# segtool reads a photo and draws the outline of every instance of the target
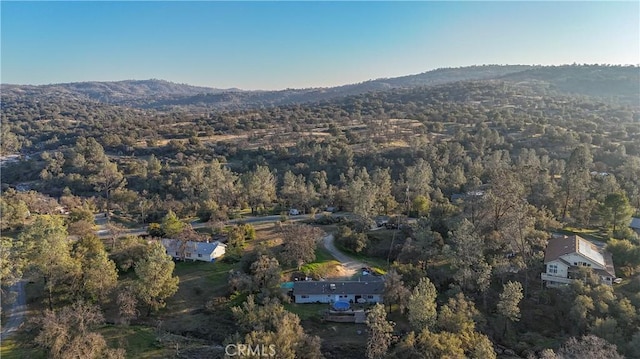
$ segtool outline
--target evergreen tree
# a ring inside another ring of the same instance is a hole
[[[156,310],[162,308],[166,305],[165,300],[175,294],[178,288],[179,278],[172,275],[175,264],[170,256],[166,252],[164,247],[158,242],[154,240],[150,245],[145,257],[138,262],[135,267],[135,272],[138,278],[135,289],[138,297],[141,301],[147,305],[148,309],[147,315],[150,315],[152,310]]]

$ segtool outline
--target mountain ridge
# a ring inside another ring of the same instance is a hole
[[[461,81],[496,80],[511,82],[532,83],[563,93],[609,98],[629,103],[636,104],[640,94],[640,67],[633,66],[582,65],[539,66],[534,65],[478,65],[456,68],[441,68],[417,74],[388,78],[380,78],[363,82],[332,87],[316,87],[297,89],[267,90],[244,90],[236,88],[224,89],[177,83],[159,79],[139,80],[125,80],[106,82],[94,81],[41,85],[24,85],[2,84],[3,96],[32,96],[48,98],[67,97],[140,108],[167,109],[173,107],[238,108],[257,106],[271,106],[319,102],[341,97],[401,88],[410,88],[422,86],[433,86]]]

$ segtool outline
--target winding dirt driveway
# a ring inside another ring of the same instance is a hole
[[[24,316],[26,309],[26,303],[25,282],[21,280],[10,288],[9,291],[17,293],[16,298],[9,308],[6,308],[5,316],[6,320],[2,323],[2,327],[0,335],[0,340],[4,340],[8,338],[19,329],[24,320]]]
[[[361,268],[369,266],[366,264],[352,258],[343,253],[336,248],[334,242],[334,237],[331,233],[323,238],[323,244],[326,249],[341,263],[344,269],[347,276],[351,277],[360,272]]]

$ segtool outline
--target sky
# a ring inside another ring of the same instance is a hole
[[[528,64],[555,65],[576,63],[640,64],[640,2],[550,2],[478,2],[368,2],[210,2],[24,2],[0,1],[0,82],[16,84],[42,84],[87,81],[110,81],[153,78],[210,87],[272,90],[289,88],[326,87],[419,73],[438,68],[488,64]]]

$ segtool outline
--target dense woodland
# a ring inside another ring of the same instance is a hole
[[[161,104],[147,94],[117,102],[108,96],[12,85],[2,95],[2,155],[18,155],[2,165],[2,292],[25,276],[40,290],[31,304],[44,313],[19,337],[55,358],[136,357],[103,334],[116,327],[153,327],[163,341],[184,343],[185,351],[174,350],[176,357],[214,357],[223,343],[277,344],[280,358],[492,358],[498,357],[555,358],[623,357],[640,358],[640,238],[628,227],[631,217],[640,214],[640,73],[638,67],[580,66],[557,67],[497,67],[448,70],[449,82],[442,73],[386,80],[387,90],[366,87],[311,99],[286,93],[246,93],[238,91],[196,94],[202,87],[166,95]],[[385,305],[371,307],[363,339],[346,344],[328,339],[318,323],[295,312],[278,285],[292,273],[315,261],[321,230],[333,232],[342,251],[375,263],[385,274]],[[202,241],[222,234],[228,243],[226,259],[210,266],[226,266],[222,287],[197,289],[207,304],[197,308],[198,325],[156,324],[171,321],[171,298],[184,288],[175,271],[186,269],[172,261],[159,244],[135,237],[117,238],[127,226],[147,226],[150,236]],[[607,244],[622,283],[612,287],[600,283],[585,271],[585,280],[561,289],[543,288],[540,281],[545,246],[553,233],[578,234]],[[251,225],[224,225],[244,211],[253,215],[284,214],[273,230],[279,239],[265,242]],[[289,223],[286,214],[290,207],[314,215],[331,207],[349,214],[341,220],[325,213],[304,225]],[[107,213],[111,237],[95,237],[94,214]],[[396,225],[381,231],[370,231],[377,216],[388,215]],[[207,232],[195,232],[189,223],[194,220],[211,223]],[[218,106],[205,99],[224,95],[234,106]],[[224,297],[223,305],[211,300]]]

